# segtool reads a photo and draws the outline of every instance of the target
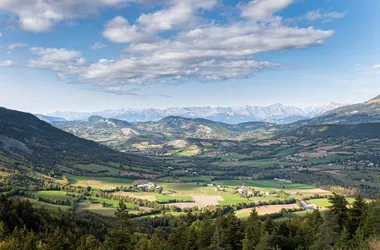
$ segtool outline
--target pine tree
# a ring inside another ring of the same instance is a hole
[[[348,230],[351,236],[355,234],[355,232],[358,228],[361,222],[362,224],[365,220],[366,215],[367,211],[367,205],[363,198],[362,199],[360,195],[357,196],[356,196],[355,200],[352,204],[352,206],[349,210],[349,217],[350,217],[349,221]]]
[[[351,244],[351,234],[347,228],[344,228],[336,245],[339,248],[337,249],[346,250],[352,249]]]
[[[263,227],[265,233],[266,232],[270,233],[272,232],[274,228],[274,224],[273,221],[269,215],[267,215],[265,219]]]
[[[326,214],[324,221],[320,227],[319,231],[316,236],[316,240],[311,249],[319,250],[322,249],[329,249],[333,247],[339,238],[341,230],[338,223],[338,216],[334,213],[330,211],[329,210]]]
[[[266,232],[260,237],[260,241],[259,243],[256,247],[255,250],[272,250],[271,243],[273,237],[267,232]]]
[[[8,238],[9,234],[9,230],[5,223],[2,221],[0,221],[0,241],[3,241]]]
[[[251,213],[245,224],[244,238],[243,243],[243,249],[246,250],[255,249],[255,246],[260,242],[261,232],[261,222],[259,217],[255,208],[253,208]]]
[[[333,196],[334,197],[329,198],[329,201],[332,205],[329,207],[330,211],[328,211],[332,213],[336,216],[340,231],[341,232],[346,225],[347,227],[348,217],[348,209],[347,207],[348,203],[345,197],[338,195],[334,193]]]

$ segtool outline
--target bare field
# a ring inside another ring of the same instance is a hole
[[[285,204],[283,205],[274,205],[262,206],[256,207],[256,210],[259,215],[271,214],[279,212],[283,209],[291,209],[298,208],[300,207],[296,204]],[[253,208],[248,208],[244,209],[237,211],[238,214],[245,213],[249,213],[251,212]]]
[[[145,199],[151,201],[155,201],[157,200],[155,195],[151,193],[147,193],[141,192],[137,193],[129,192],[116,192],[115,194],[117,195],[128,196],[140,199]]]

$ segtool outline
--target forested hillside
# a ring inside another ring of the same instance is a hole
[[[119,203],[116,220],[95,217],[88,214],[76,215],[69,212],[57,212],[33,208],[28,201],[8,200],[3,197],[0,198],[0,249],[73,249],[84,250],[103,249],[118,250],[133,249],[148,250],[165,249],[169,250],[188,249],[229,249],[233,250],[246,249],[254,249],[258,250],[275,249],[289,250],[298,249],[347,249],[378,250],[380,245],[380,201],[367,204],[358,196],[349,208],[344,197],[334,195],[330,200],[332,205],[327,212],[314,211],[302,218],[282,221],[274,221],[275,216],[260,217],[254,209],[246,221],[242,221],[237,218],[232,210],[227,207],[223,210],[219,208],[192,213],[180,217],[166,216],[138,220],[130,219],[124,203]]]
[[[31,161],[32,163],[52,166],[57,163],[71,165],[75,163],[94,161],[100,161],[105,162],[114,161],[126,164],[150,166],[156,163],[147,157],[131,154],[120,153],[98,143],[84,139],[79,138],[71,134],[56,128],[49,124],[40,120],[31,114],[0,108],[0,151],[6,154],[18,159]]]

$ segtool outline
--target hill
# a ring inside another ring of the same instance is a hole
[[[122,151],[133,150],[145,151],[154,148],[161,148],[178,144],[178,140],[185,140],[189,138],[209,139],[218,140],[240,140],[250,138],[260,139],[267,138],[277,131],[280,126],[275,124],[262,122],[250,122],[238,124],[228,124],[216,122],[201,118],[192,119],[174,116],[167,117],[156,122],[138,122],[130,123],[125,121],[97,116],[92,116],[86,121],[79,121],[57,122],[54,125],[77,136],[98,142]]]
[[[2,108],[0,108],[0,151],[15,158],[29,161],[38,164],[52,165],[60,163],[61,164],[71,165],[78,162],[92,162],[99,161],[103,162],[112,161],[126,164],[141,165],[149,166],[154,163],[148,158],[131,154],[124,154],[116,151],[92,141],[80,138],[54,127],[31,114]]]
[[[295,136],[299,138],[308,139],[312,140],[318,138],[339,138],[362,139],[371,139],[380,138],[380,123],[365,123],[363,124],[345,125],[333,124],[315,125],[305,126],[289,132],[285,133],[285,135],[290,136]]]
[[[324,113],[321,115],[312,119],[296,122],[297,125],[302,124],[302,125],[325,124],[355,124],[376,122],[380,122],[380,96],[378,96],[366,102],[352,105],[340,107]]]

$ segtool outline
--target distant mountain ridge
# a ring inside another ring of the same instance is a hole
[[[309,120],[301,121],[294,123],[297,125],[306,125],[329,124],[349,124],[372,123],[380,123],[380,95],[363,103],[361,103],[339,107],[335,109],[326,112],[319,116],[313,118]]]
[[[217,122],[221,122],[231,124],[235,124],[247,122],[258,121],[269,122],[281,124],[289,123],[304,119],[312,118],[339,107],[343,106],[342,104],[334,103],[317,107],[300,108],[298,107],[286,106],[278,103],[268,106],[253,106],[223,107],[184,107],[161,109],[144,109],[122,108],[118,110],[106,110],[98,112],[63,112],[57,111],[49,114],[46,116],[61,117],[67,120],[86,120],[92,116],[100,116],[106,118],[113,118],[130,122],[137,122],[158,121],[170,116],[178,116],[186,118],[202,118]]]

